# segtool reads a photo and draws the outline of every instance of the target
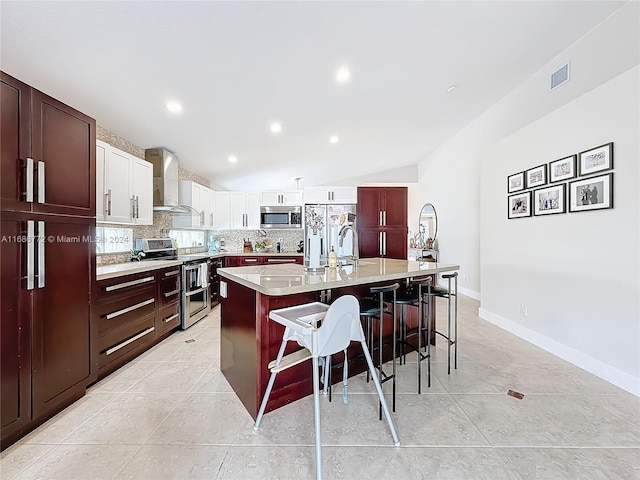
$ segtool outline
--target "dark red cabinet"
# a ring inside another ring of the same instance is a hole
[[[95,152],[95,120],[0,71],[1,150],[0,159],[0,230],[2,271],[0,296],[2,348],[0,369],[2,383],[1,448],[5,447],[83,395],[88,384],[96,378],[92,368],[91,351],[96,333],[91,321],[90,294],[95,262]]]
[[[360,257],[381,257],[407,259],[408,223],[407,219],[408,199],[407,187],[358,187],[357,220],[357,225],[359,240],[359,249]]]

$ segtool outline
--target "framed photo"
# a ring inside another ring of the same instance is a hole
[[[574,181],[569,183],[569,211],[574,212],[613,208],[613,173],[610,173],[602,175]]]
[[[507,177],[508,189],[508,193],[516,192],[525,188],[525,172],[520,172]]]
[[[552,183],[576,177],[576,163],[577,155],[573,155],[549,163],[549,183]]]
[[[533,214],[537,216],[564,213],[566,212],[566,205],[565,201],[566,195],[565,190],[566,184],[558,184],[533,191]]]
[[[508,199],[508,219],[527,217],[531,217],[531,192],[525,192],[509,196]]]
[[[582,176],[588,175],[613,168],[613,143],[608,143],[580,153],[579,156],[579,175]]]
[[[537,167],[530,169],[526,171],[526,178],[527,188],[531,188],[541,186],[547,184],[547,176],[546,163]]]

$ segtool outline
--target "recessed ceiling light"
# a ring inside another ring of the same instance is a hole
[[[183,107],[179,102],[175,101],[167,101],[166,106],[167,110],[172,113],[177,113],[175,114],[182,112],[183,108]]]
[[[338,143],[339,139],[339,137],[335,135],[332,135],[329,140],[331,144],[335,144]]]
[[[231,155],[228,157],[228,161],[231,163],[236,163],[237,161],[238,160],[236,156],[232,155]]]
[[[452,85],[450,86],[446,89],[446,93],[449,94],[453,92],[457,87],[456,85]]]
[[[273,122],[270,126],[270,131],[273,133],[277,133],[281,132],[282,128],[281,124],[277,122]]]
[[[343,66],[337,70],[336,76],[336,80],[340,83],[344,83],[348,81],[350,77],[350,72],[348,68],[349,67]]]

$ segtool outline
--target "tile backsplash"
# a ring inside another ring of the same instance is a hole
[[[248,238],[251,243],[255,245],[255,243],[266,239],[270,241],[274,247],[273,251],[275,252],[276,243],[280,237],[282,240],[281,251],[287,253],[295,253],[297,249],[299,242],[304,239],[303,230],[299,229],[296,230],[221,230],[215,232],[219,241],[223,237],[225,241],[225,251],[232,253],[243,253],[244,239]],[[262,236],[261,232],[266,232],[266,237]]]

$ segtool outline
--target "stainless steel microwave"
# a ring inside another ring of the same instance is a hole
[[[302,206],[262,206],[260,210],[260,223],[262,229],[287,229],[302,228]]]

